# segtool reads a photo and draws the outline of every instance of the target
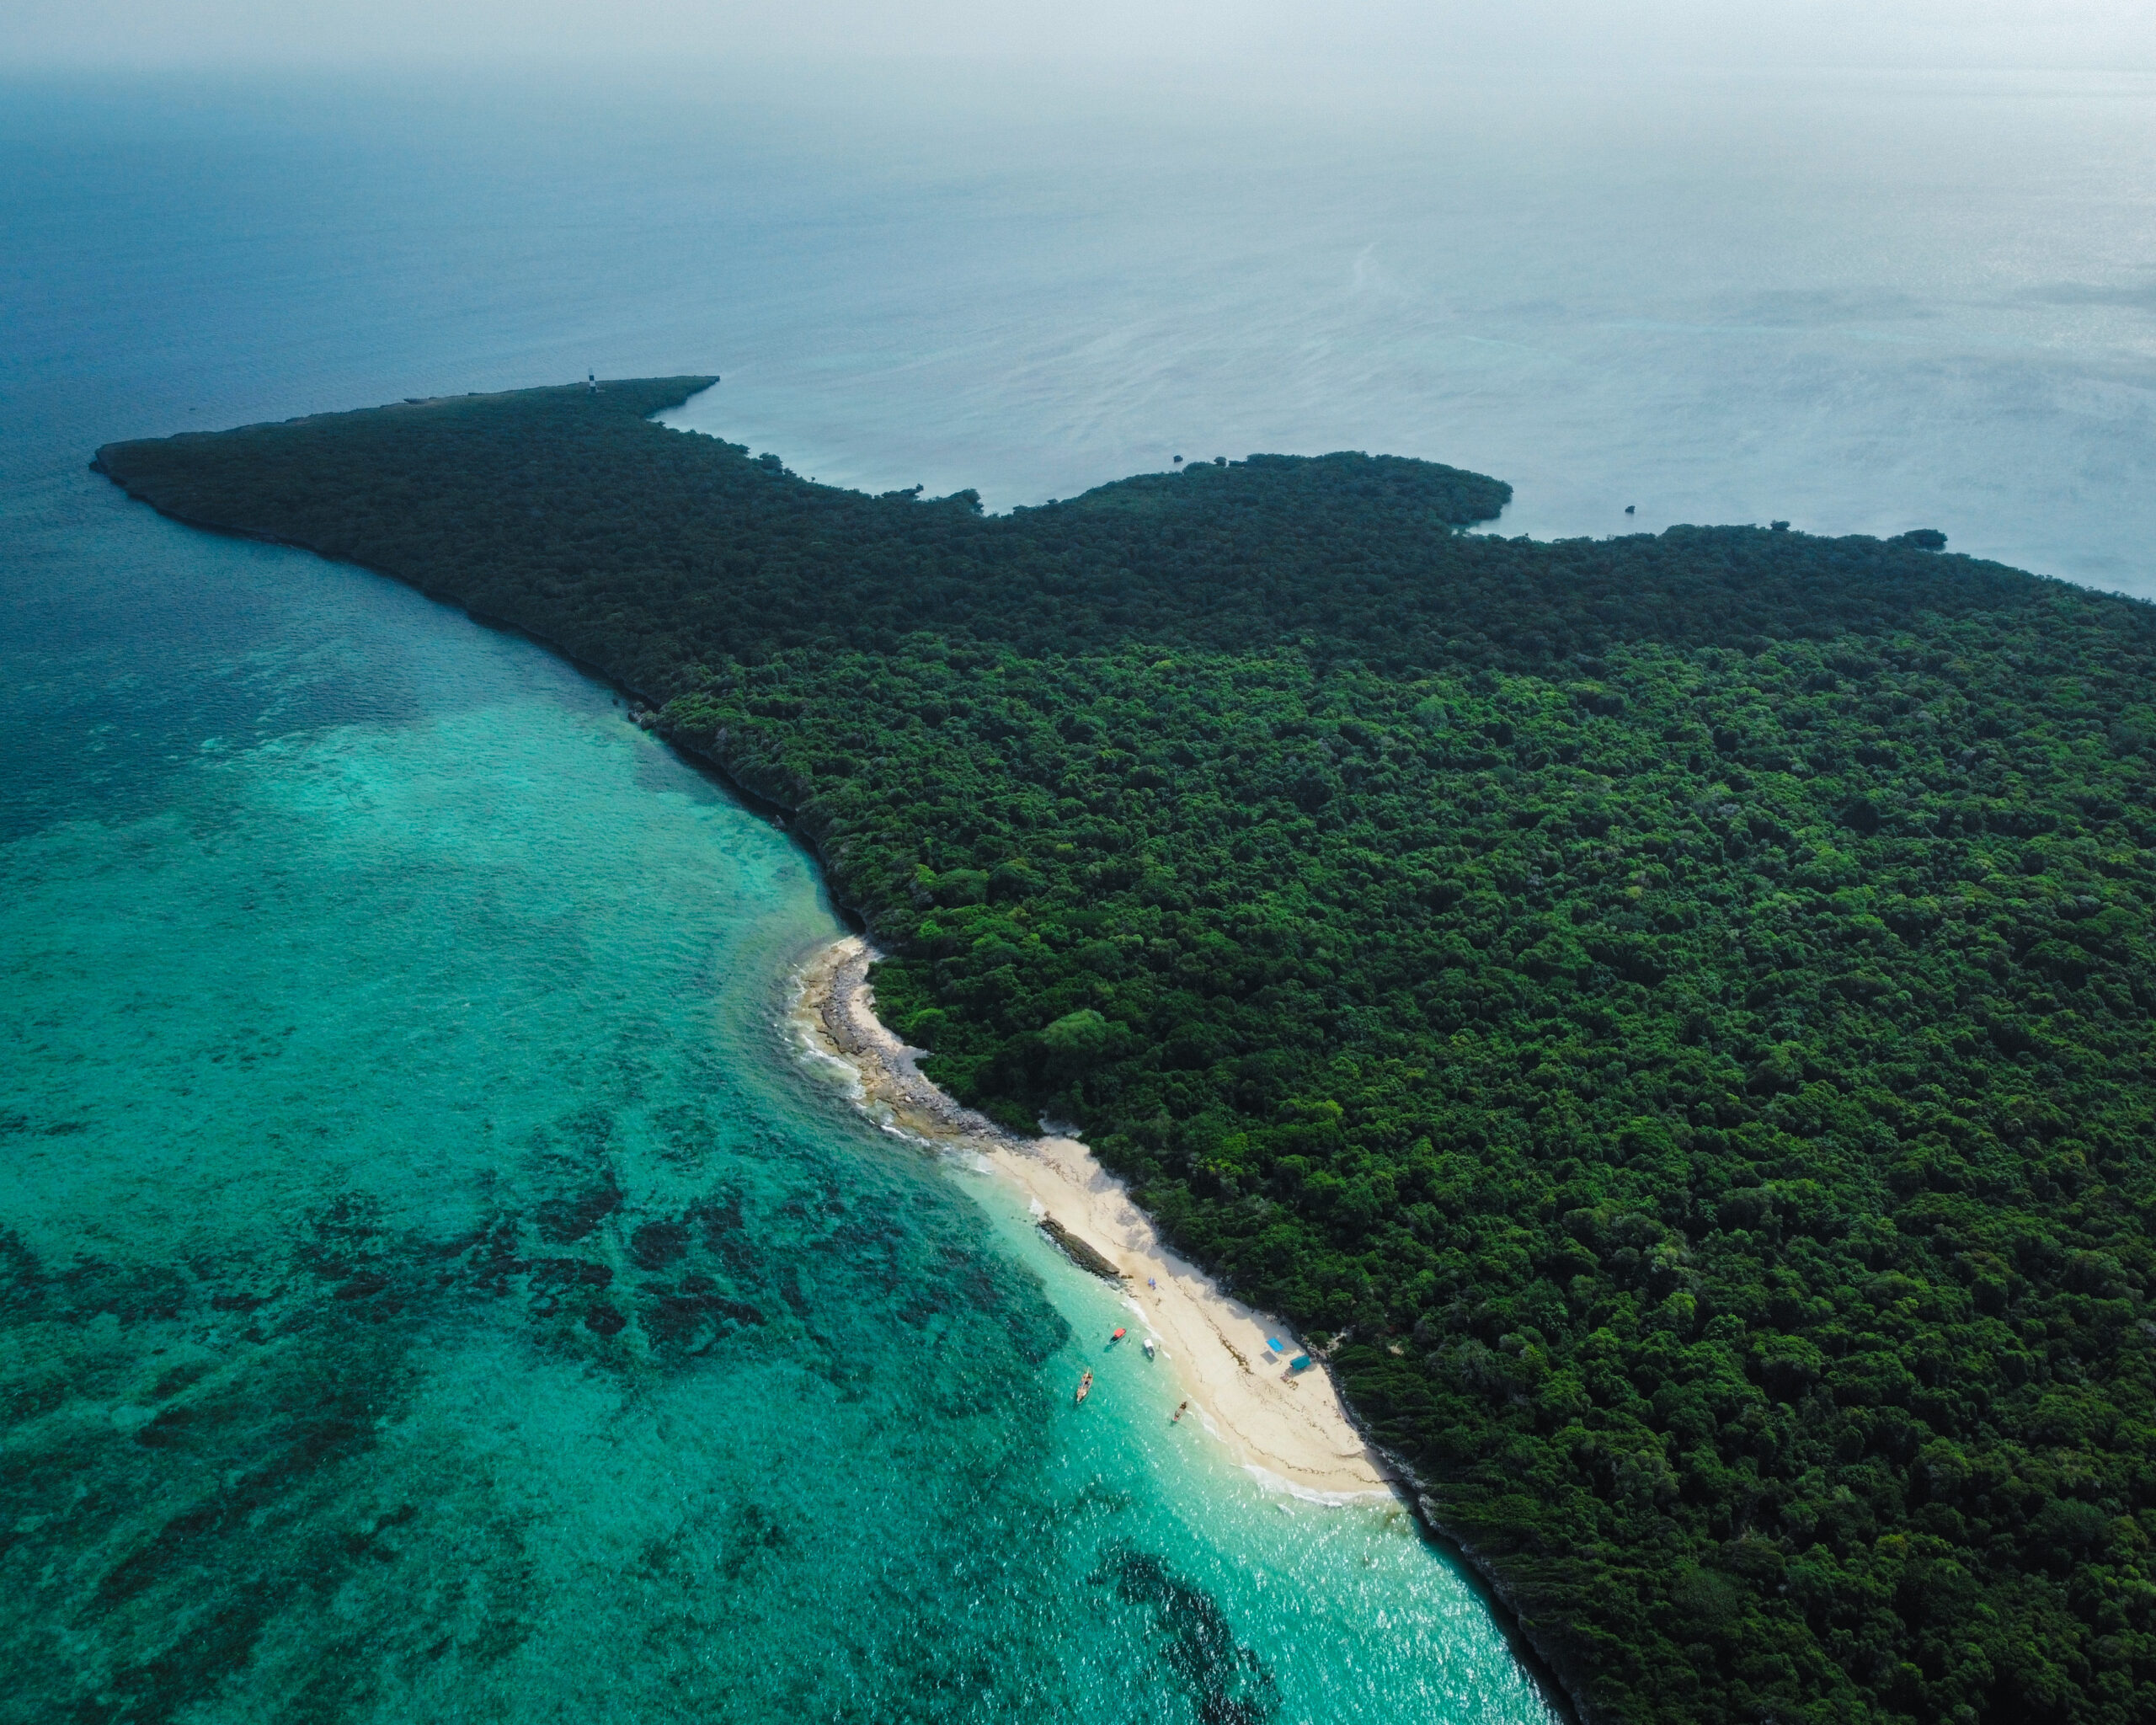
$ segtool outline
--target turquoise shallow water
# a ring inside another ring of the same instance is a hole
[[[1778,515],[1824,531],[1940,526],[1962,547],[2143,592],[2156,511],[2156,322],[2146,77],[1458,78],[1369,111],[1017,71],[742,67],[661,80],[51,78],[0,86],[0,1720],[1266,1720],[1534,1721],[1542,1710],[1481,1605],[1396,1511],[1283,1500],[1227,1466],[1134,1356],[1099,1357],[1112,1299],[1045,1250],[1007,1193],[872,1131],[793,1052],[779,1022],[790,965],[837,925],[800,852],[626,723],[610,695],[558,662],[369,575],[163,524],[83,470],[102,441],[583,374],[724,372],[685,417],[829,479],[1037,501],[1184,455],[1363,446],[1462,462],[1517,483],[1505,531],[1571,532]],[[1089,1359],[1102,1382],[1080,1418],[1068,1391]]]
[[[363,574],[142,518],[115,534],[193,604],[165,648],[195,692],[125,670],[125,640],[104,637],[101,718],[13,784],[16,828],[0,859],[0,1219],[5,1219],[0,1465],[0,1715],[12,1719],[862,1719],[1531,1720],[1542,1710],[1480,1602],[1395,1507],[1312,1505],[1261,1489],[1171,1409],[1168,1381],[1134,1354],[1100,1358],[1115,1298],[1044,1248],[1008,1193],[871,1129],[791,1043],[782,1019],[792,963],[839,927],[799,849],[629,724],[612,696],[545,654]],[[1089,1360],[1102,1385],[1081,1414],[1068,1388]]]

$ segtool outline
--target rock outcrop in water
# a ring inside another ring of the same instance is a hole
[[[1051,1215],[1043,1215],[1038,1219],[1037,1225],[1076,1266],[1101,1279],[1118,1284],[1124,1279],[1121,1272],[1100,1252]]]

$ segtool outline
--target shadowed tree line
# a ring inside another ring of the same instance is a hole
[[[529,630],[646,694],[666,731],[792,811],[891,956],[876,975],[882,1009],[953,1092],[1015,1127],[1074,1119],[1187,1250],[1320,1335],[1353,1405],[1424,1478],[1437,1516],[1483,1563],[1592,1715],[1625,1719],[2136,1720],[2156,1716],[2156,1408],[2151,1400],[2152,909],[2156,885],[2156,612],[1902,540],[1719,527],[1555,545],[1467,533],[1510,494],[1484,477],[1398,457],[1266,457],[1131,478],[1063,503],[986,517],[974,496],[862,495],[803,482],[773,457],[647,422],[707,380],[675,379],[426,403],[106,449],[104,469],[168,513],[348,558]]]

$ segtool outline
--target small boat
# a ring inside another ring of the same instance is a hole
[[[1123,1327],[1118,1327],[1113,1332],[1108,1341],[1111,1346],[1124,1338],[1127,1332],[1126,1328]]]
[[[1081,1404],[1089,1394],[1093,1381],[1093,1374],[1088,1368],[1084,1373],[1076,1389],[1074,1405]]]
[[[1150,1362],[1155,1356],[1156,1345],[1154,1338],[1149,1337],[1145,1338],[1141,1344],[1145,1355]]]

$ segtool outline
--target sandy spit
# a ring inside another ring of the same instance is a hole
[[[1331,1380],[1321,1368],[1289,1377],[1284,1363],[1305,1347],[1283,1323],[1230,1297],[1194,1266],[1165,1247],[1151,1223],[1082,1142],[1072,1137],[1019,1138],[958,1103],[920,1074],[910,1050],[876,1017],[867,973],[878,954],[862,937],[848,936],[820,948],[800,968],[792,1021],[806,1046],[846,1065],[858,1078],[858,1105],[889,1130],[978,1155],[1028,1195],[1036,1216],[1048,1215],[1123,1274],[1123,1289],[1134,1310],[1133,1342],[1150,1334],[1191,1404],[1191,1412],[1249,1471],[1304,1496],[1344,1499],[1391,1492],[1390,1471],[1349,1424]],[[1278,1338],[1287,1352],[1272,1351],[1267,1338]]]

